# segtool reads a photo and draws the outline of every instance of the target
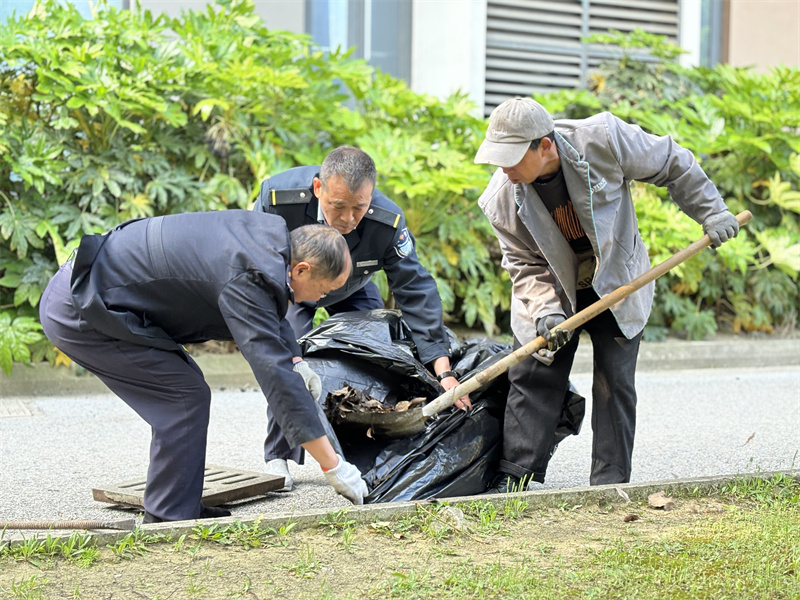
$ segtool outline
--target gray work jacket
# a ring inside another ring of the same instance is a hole
[[[701,224],[708,216],[727,210],[720,194],[690,153],[667,136],[661,137],[645,133],[640,127],[628,124],[609,113],[602,113],[586,119],[555,121],[556,143],[567,188],[578,218],[590,241],[597,259],[593,287],[601,298],[650,269],[648,253],[639,233],[636,215],[628,183],[635,180],[667,187],[672,198],[686,214]],[[540,318],[553,313],[571,317],[576,309],[577,258],[531,184],[513,185],[499,168],[479,200],[479,205],[493,226],[503,253],[503,267],[509,272],[512,283],[512,331],[522,344],[537,338],[535,323]],[[625,337],[632,338],[643,330],[650,312],[655,284],[650,283],[613,307],[611,311]]]

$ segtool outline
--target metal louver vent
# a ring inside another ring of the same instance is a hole
[[[615,29],[626,33],[639,27],[648,32],[667,36],[671,42],[677,43],[679,19],[678,0],[488,0],[487,5],[487,34],[484,112],[487,116],[494,107],[510,97],[521,96],[581,86],[591,68],[607,53],[606,49],[581,43],[582,37]]]

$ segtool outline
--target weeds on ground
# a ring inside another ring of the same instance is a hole
[[[95,562],[99,556],[99,551],[96,547],[94,541],[91,537],[73,533],[69,538],[65,540],[49,535],[44,539],[34,538],[26,539],[20,544],[12,545],[8,542],[0,542],[0,558],[7,558],[17,561],[25,561],[41,568],[46,562],[59,557],[82,566],[89,566]]]
[[[800,506],[800,483],[788,475],[779,472],[767,480],[756,476],[739,479],[725,485],[722,490],[723,494],[736,498],[756,501],[761,504],[772,505]]]
[[[722,493],[733,501],[718,518],[701,520],[666,529],[654,539],[644,536],[611,538],[601,549],[586,546],[585,553],[564,563],[553,552],[553,547],[542,542],[537,547],[539,553],[522,553],[519,558],[507,557],[492,564],[476,564],[472,559],[455,565],[444,576],[429,569],[397,569],[369,591],[372,598],[525,598],[529,600],[543,600],[558,597],[619,599],[672,598],[678,599],[745,598],[749,600],[794,600],[800,596],[800,482],[789,476],[780,474],[772,477],[739,479],[726,486]],[[467,513],[484,527],[490,527],[498,516],[483,502],[468,504]],[[565,504],[557,508],[563,512],[579,511],[582,507]],[[546,568],[537,562],[542,557],[549,557]]]
[[[170,541],[171,537],[161,534],[150,534],[137,527],[131,532],[127,534],[115,544],[106,545],[117,560],[128,559],[138,556],[144,556],[148,554],[148,545],[151,545]]]
[[[337,532],[346,530],[351,528],[357,524],[355,520],[349,517],[349,508],[344,508],[337,511],[330,511],[324,516],[320,522],[320,525],[328,528],[328,536],[334,536]]]
[[[699,524],[653,541],[637,541],[629,544],[617,539],[610,547],[595,553],[582,578],[586,581],[602,567],[605,577],[585,589],[601,597],[623,585],[629,597],[648,593],[657,584],[664,598],[725,598],[746,597],[750,599],[800,598],[800,482],[781,473],[767,479],[746,478],[737,480],[725,486],[724,493],[734,500],[746,500],[750,506],[729,505],[724,519]]]
[[[9,590],[0,589],[0,591],[10,591],[14,598],[21,600],[38,600],[42,598],[45,585],[49,582],[48,578],[41,578],[37,575],[33,575],[22,579],[18,582],[16,580],[12,581]]]
[[[296,526],[296,522],[291,520],[277,528],[262,526],[262,518],[260,514],[252,524],[247,524],[237,520],[233,524],[222,525],[218,523],[200,524],[194,527],[190,538],[198,541],[213,542],[225,545],[241,546],[247,549],[261,547],[268,545],[288,545],[288,536]],[[183,538],[176,543],[179,548],[183,542]]]
[[[289,572],[298,577],[305,578],[311,578],[315,576],[320,565],[320,561],[317,558],[314,550],[310,544],[306,544],[299,554],[298,560],[294,563],[284,566]]]
[[[126,535],[117,545],[108,547],[116,559],[159,560],[156,555],[147,559],[144,550],[153,540],[165,542],[162,552],[192,552],[191,570],[171,584],[158,580],[165,592],[185,597],[262,596],[267,585],[272,595],[290,588],[297,599],[354,597],[411,599],[454,598],[473,600],[504,597],[537,600],[556,598],[652,599],[657,598],[747,598],[751,600],[794,600],[800,596],[800,482],[786,475],[777,475],[767,478],[742,478],[729,484],[706,503],[698,490],[687,492],[676,513],[668,513],[641,506],[642,519],[631,525],[612,507],[599,510],[567,503],[555,508],[531,510],[524,498],[500,497],[453,506],[448,503],[419,504],[412,514],[358,528],[346,510],[330,512],[320,520],[321,531],[290,538],[296,523],[290,521],[276,530],[263,524],[201,525],[177,540],[145,536],[139,531]],[[87,540],[76,535],[67,540],[29,540],[23,545],[0,547],[0,558],[39,563],[46,569],[56,560],[92,561]],[[82,594],[73,582],[63,583],[64,569],[53,569],[46,580],[39,575],[0,583],[0,592],[16,598],[48,598]],[[237,554],[237,565],[258,570],[267,556],[274,566],[268,580],[243,571],[244,579],[209,577],[209,569],[220,567],[208,545],[232,545],[252,551]],[[370,538],[370,562],[354,570],[341,550],[364,557],[352,541],[362,533]],[[590,527],[569,541],[574,525]],[[342,536],[334,549],[327,543],[326,536]],[[64,593],[53,596],[54,585]],[[372,553],[373,546],[387,552]]]

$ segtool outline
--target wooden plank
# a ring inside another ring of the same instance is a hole
[[[202,503],[206,506],[217,506],[230,502],[250,498],[281,489],[285,485],[283,477],[213,465],[207,465],[205,470]],[[93,497],[96,501],[138,508],[143,508],[143,501],[145,485],[145,479],[139,478],[107,486],[92,489]]]

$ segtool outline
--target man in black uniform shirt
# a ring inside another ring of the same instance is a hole
[[[441,302],[434,279],[420,264],[415,249],[415,240],[405,223],[404,215],[397,205],[375,188],[376,168],[370,156],[355,147],[343,146],[332,151],[319,166],[297,167],[264,180],[254,211],[276,213],[286,220],[289,230],[311,223],[324,223],[336,229],[346,238],[354,268],[345,285],[316,302],[300,303],[290,307],[287,316],[298,338],[311,330],[316,307],[323,307],[332,315],[342,312],[383,308],[382,298],[371,279],[373,274],[381,269],[385,271],[389,286],[409,328],[421,362],[430,365],[445,391],[459,384],[450,367],[448,338],[443,323]],[[286,461],[290,458],[301,465],[303,460],[302,449],[287,442],[271,415],[268,407],[268,431],[265,447],[266,472],[285,476],[287,491],[291,489],[292,481]],[[463,409],[470,407],[469,398],[464,396],[455,405]]]
[[[152,427],[150,462],[144,499],[145,523],[229,516],[228,510],[201,506],[211,394],[200,369],[180,344],[211,340],[234,340],[249,363],[277,419],[291,443],[304,446],[319,463],[332,487],[358,505],[368,490],[357,469],[336,454],[326,436],[316,404],[321,387],[319,379],[302,359],[293,331],[285,318],[288,303],[315,300],[343,284],[352,269],[344,238],[330,228],[314,224],[289,233],[283,220],[276,216],[235,210],[165,216],[128,222],[102,236],[84,236],[75,258],[61,267],[41,297],[40,314],[44,333],[62,352],[97,376]]]

